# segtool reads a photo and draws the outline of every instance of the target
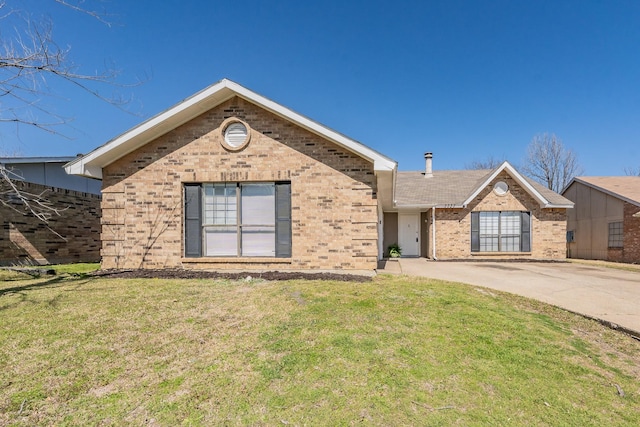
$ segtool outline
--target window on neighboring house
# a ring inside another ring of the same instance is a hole
[[[570,230],[566,232],[566,241],[567,243],[571,243],[575,242],[575,232],[574,230]]]
[[[291,257],[291,196],[290,183],[272,183],[209,183],[185,185],[185,257],[210,257],[221,256],[244,257]]]
[[[471,252],[531,252],[530,231],[530,212],[508,211],[495,211],[491,212],[471,212]]]
[[[623,222],[613,222],[608,224],[608,248],[623,248]]]

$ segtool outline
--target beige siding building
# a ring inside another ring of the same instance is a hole
[[[575,207],[568,215],[567,251],[570,258],[594,259],[634,263],[640,263],[640,177],[631,176],[621,177],[579,177],[574,179],[563,192],[563,195],[575,203]]]

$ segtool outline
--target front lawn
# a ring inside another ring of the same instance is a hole
[[[0,425],[197,425],[522,425],[630,425],[640,425],[640,342],[593,322],[537,302],[474,287],[417,278],[382,276],[365,283],[314,281],[108,279],[75,274],[34,279],[15,273],[0,272]]]

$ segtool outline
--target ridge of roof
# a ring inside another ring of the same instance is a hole
[[[357,141],[331,129],[228,79],[222,79],[167,109],[135,126],[83,156],[76,158],[65,165],[66,173],[98,178],[102,178],[102,168],[125,155],[235,96],[242,98],[311,132],[323,137],[372,162],[376,171],[394,171],[397,167],[397,163],[391,159]]]

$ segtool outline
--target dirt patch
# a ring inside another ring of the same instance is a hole
[[[318,280],[337,281],[360,282],[368,282],[373,279],[367,276],[346,274],[330,273],[285,272],[270,271],[268,272],[227,272],[175,269],[136,269],[134,270],[100,270],[90,274],[93,276],[111,278],[150,278],[173,279],[219,279],[240,280],[249,278],[254,279],[259,279],[271,281],[280,280]]]

